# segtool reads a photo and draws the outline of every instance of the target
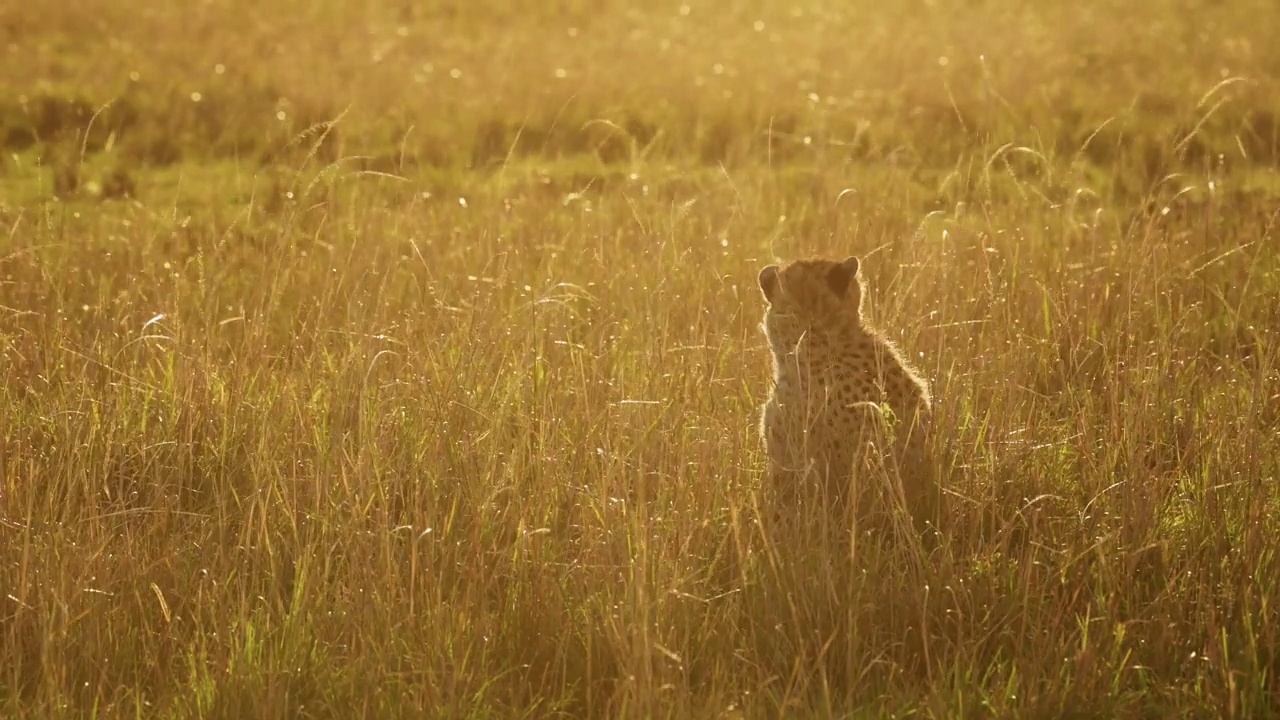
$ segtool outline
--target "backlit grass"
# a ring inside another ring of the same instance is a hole
[[[0,716],[11,717],[1255,717],[1276,711],[1280,423],[1280,329],[1278,11],[1265,3],[869,3],[553,3],[513,9],[506,3],[83,3],[67,1],[0,8]],[[755,522],[767,502],[755,425],[769,383],[756,272],[779,258],[861,255],[874,318],[934,383],[944,504],[936,536],[919,545],[780,548]]]

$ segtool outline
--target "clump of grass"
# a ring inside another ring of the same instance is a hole
[[[32,71],[0,65],[0,84],[27,101],[0,106],[6,151],[0,203],[0,706],[7,717],[137,713],[214,717],[325,715],[542,716],[1000,715],[1251,716],[1274,710],[1277,429],[1280,425],[1279,275],[1273,244],[1275,88],[1264,77],[1275,13],[1216,7],[1191,18],[1162,3],[1119,11],[1102,2],[1012,13],[996,8],[855,14],[842,5],[640,9],[565,7],[569,20],[537,10],[515,22],[483,3],[400,16],[337,2],[308,11],[232,3],[197,16],[168,10],[0,11]],[[943,506],[936,531],[923,542],[782,545],[764,529],[756,413],[768,381],[755,272],[781,256],[863,255],[873,315],[935,383]],[[95,183],[119,166],[134,184],[128,194],[52,194],[61,167]],[[95,97],[133,72],[147,85],[139,96]],[[31,118],[35,100],[66,111],[55,133]]]

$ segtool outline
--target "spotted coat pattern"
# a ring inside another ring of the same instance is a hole
[[[782,267],[772,265],[761,270],[758,281],[768,306],[761,326],[771,349],[774,373],[772,393],[762,408],[761,433],[769,461],[771,484],[781,507],[816,503],[848,507],[853,496],[862,510],[884,494],[866,493],[867,485],[857,483],[872,476],[897,478],[902,492],[897,493],[912,514],[918,514],[933,488],[925,444],[933,404],[928,385],[887,339],[867,324],[863,312],[865,289],[857,257],[839,261],[816,259],[794,261]],[[859,468],[888,470],[880,474],[859,472]]]

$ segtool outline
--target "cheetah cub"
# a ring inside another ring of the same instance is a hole
[[[899,498],[918,521],[929,509],[933,487],[925,454],[925,436],[932,406],[929,388],[889,341],[867,324],[862,312],[865,289],[857,256],[840,261],[813,259],[765,267],[757,278],[768,307],[762,325],[772,353],[774,380],[771,396],[762,408],[761,433],[770,464],[770,478],[780,511],[791,511],[796,506],[882,511],[887,497],[869,478],[887,478],[878,484]],[[859,466],[869,469],[884,467],[885,473],[855,471]]]

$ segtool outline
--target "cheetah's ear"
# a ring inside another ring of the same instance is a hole
[[[758,277],[758,282],[766,301],[772,303],[777,295],[779,283],[778,274],[779,268],[775,265],[770,265],[761,270]]]
[[[839,297],[845,297],[851,282],[857,276],[859,269],[859,259],[855,256],[851,256],[828,271],[827,279],[829,287]]]

